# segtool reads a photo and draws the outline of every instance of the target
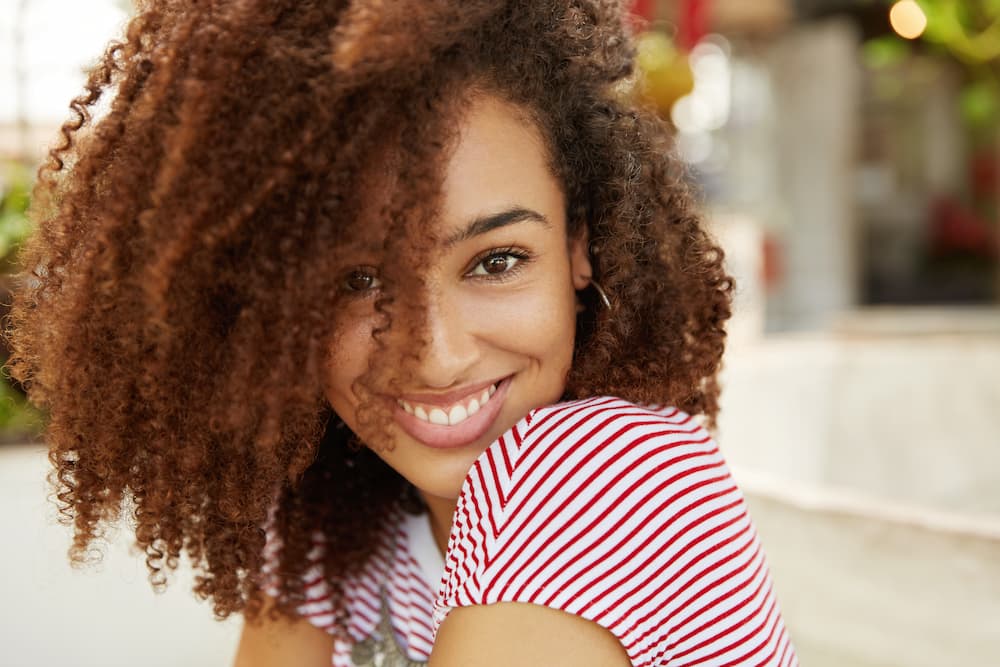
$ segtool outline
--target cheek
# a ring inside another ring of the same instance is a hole
[[[547,333],[551,350],[551,361],[558,366],[559,376],[561,381],[569,370],[572,361],[576,330],[576,298],[572,285],[567,283],[564,289],[555,294],[553,300],[554,307],[547,318],[549,322]]]
[[[535,358],[542,362],[550,362],[568,366],[571,358],[576,325],[576,307],[575,294],[569,281],[552,281],[543,282],[496,300],[488,311],[480,305],[480,316],[489,311],[489,322],[503,339],[505,347]]]
[[[346,411],[352,413],[356,400],[351,388],[354,381],[367,371],[369,356],[374,346],[371,334],[373,323],[370,318],[355,318],[339,326],[331,344],[327,365],[326,386],[326,395],[332,406],[345,421],[352,422],[352,415],[344,414]]]

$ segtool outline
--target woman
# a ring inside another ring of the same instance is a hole
[[[102,526],[128,511],[156,586],[185,551],[200,574],[194,591],[213,600],[216,615],[245,614],[236,665],[510,665],[795,664],[757,537],[718,450],[698,421],[713,425],[731,288],[720,253],[702,229],[662,122],[626,97],[635,52],[615,1],[270,2],[147,2],[96,70],[41,175],[32,212],[40,228],[21,256],[26,267],[12,317],[13,372],[50,416],[46,432],[64,514],[75,526],[73,557],[81,560]],[[113,89],[111,108],[95,122],[87,109]]]

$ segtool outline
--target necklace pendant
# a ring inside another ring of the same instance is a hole
[[[390,612],[383,592],[382,601],[381,618],[376,630],[376,634],[354,644],[351,650],[351,661],[354,667],[424,667],[427,662],[411,661],[396,639],[391,625]]]

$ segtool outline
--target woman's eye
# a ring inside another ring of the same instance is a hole
[[[355,292],[362,292],[377,289],[381,286],[381,282],[372,272],[364,270],[358,269],[351,272],[346,278],[344,284],[347,290]]]
[[[523,257],[513,252],[502,252],[489,255],[478,262],[471,272],[471,275],[494,275],[503,274],[509,271],[523,259]]]

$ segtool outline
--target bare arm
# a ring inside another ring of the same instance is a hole
[[[621,644],[611,632],[592,621],[540,605],[510,602],[457,608],[451,611],[439,629],[428,667],[462,667],[474,664],[478,667],[507,667],[512,664],[527,667],[630,667],[631,663]]]
[[[291,664],[300,667],[328,667],[333,653],[333,637],[310,623],[305,619],[271,621],[266,618],[266,613],[273,605],[273,600],[269,600],[262,613],[254,623],[245,622],[237,650],[234,667],[286,667]]]

